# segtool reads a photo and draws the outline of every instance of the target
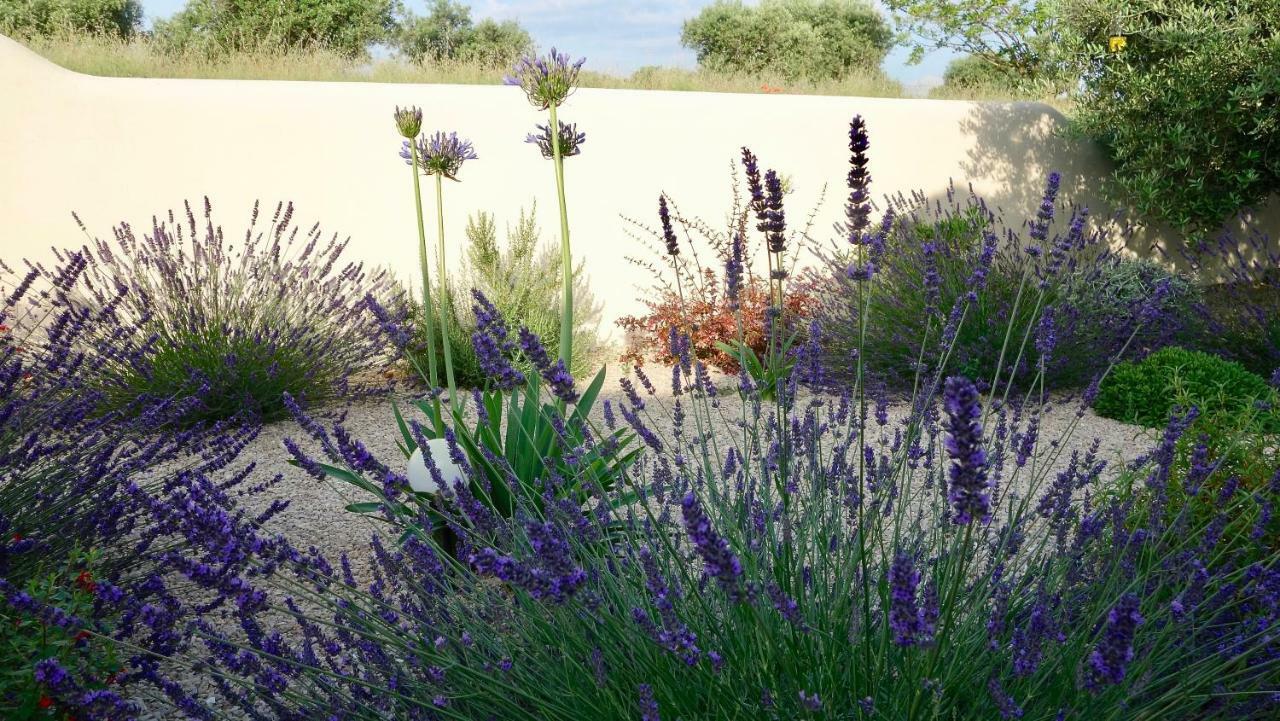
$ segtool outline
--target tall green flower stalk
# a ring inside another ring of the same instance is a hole
[[[430,274],[419,175],[419,169],[423,168],[419,154],[419,143],[415,140],[420,132],[422,120],[422,110],[416,106],[403,109],[396,107],[395,116],[398,129],[405,141],[401,153],[402,158],[407,154],[413,180],[415,205],[418,233],[420,272],[422,285],[423,311],[427,341],[428,381],[432,389],[438,388],[438,376],[436,360],[434,320],[435,312],[431,293]],[[438,397],[434,402],[435,419],[441,419]]]
[[[452,316],[448,288],[443,212],[443,179],[458,180],[457,174],[465,161],[478,158],[471,143],[452,132],[437,131],[433,135],[406,142],[407,148],[401,155],[411,160],[416,167],[420,166],[423,173],[435,177],[438,242],[437,250],[439,294],[442,306],[440,314],[443,357],[451,410],[458,411],[456,382],[454,375],[449,323]],[[434,310],[431,299],[420,193],[417,193],[417,202],[421,258],[427,321],[429,364],[432,387],[438,387],[435,360],[433,328],[431,317]],[[418,180],[415,172],[415,190],[418,190]],[[435,406],[438,418],[439,406],[437,402]]]
[[[521,87],[532,105],[541,110],[548,110],[550,118],[545,130],[544,157],[548,156],[554,163],[561,230],[561,256],[563,299],[559,356],[567,368],[572,366],[573,304],[572,260],[564,180],[564,158],[575,153],[567,147],[563,135],[567,128],[573,138],[572,126],[565,126],[558,119],[558,108],[576,88],[579,72],[586,58],[571,62],[568,55],[553,48],[546,57],[527,55],[518,61],[511,74],[504,79],[504,84]]]

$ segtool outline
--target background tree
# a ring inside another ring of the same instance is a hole
[[[519,24],[511,20],[498,22],[487,18],[473,24],[468,6],[449,0],[433,0],[428,15],[420,17],[406,11],[394,40],[396,47],[405,58],[415,62],[464,61],[496,66],[507,65],[533,46],[532,38]]]
[[[1237,0],[1233,2],[1205,2],[1201,0],[1061,0],[1062,43],[1081,74],[1083,89],[1076,102],[1075,131],[1099,142],[1117,164],[1109,188],[1114,197],[1131,203],[1137,210],[1191,231],[1212,231],[1237,210],[1257,204],[1280,189],[1280,0]],[[1117,31],[1127,37],[1124,49],[1110,52],[1107,39]]]
[[[857,71],[877,70],[893,43],[892,32],[882,16],[872,6],[860,0],[763,0],[758,6],[746,6],[737,0],[720,0],[685,22],[682,31],[682,43],[696,52],[700,66],[711,71],[745,75],[776,73],[791,79],[841,78]]]
[[[1057,16],[1054,11],[1055,0],[884,0],[884,4],[894,13],[895,24],[911,48],[910,62],[918,63],[926,53],[935,50],[948,50],[981,59],[1022,82],[1043,78],[1054,64],[1053,41],[1057,32]]]
[[[0,33],[19,38],[42,37],[70,34],[108,35],[127,39],[135,35],[141,27],[143,10],[138,0],[2,0],[0,4]]]
[[[282,50],[321,48],[352,58],[366,58],[369,45],[387,38],[396,25],[394,14],[399,5],[398,0],[189,0],[185,8],[170,19],[156,22],[155,34],[162,43],[172,48],[219,52],[269,49]]]

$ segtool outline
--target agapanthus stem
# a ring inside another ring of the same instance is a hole
[[[423,292],[423,310],[427,340],[428,366],[428,380],[433,391],[438,387],[438,375],[436,361],[434,319],[435,314],[429,277],[429,265],[419,175],[420,165],[416,142],[408,142],[411,156],[411,171],[413,178],[419,245],[420,268]],[[438,398],[434,398],[435,422],[440,420],[440,404]]]
[[[559,357],[568,369],[572,369],[572,340],[574,324],[573,319],[573,270],[565,193],[563,156],[558,132],[552,132],[551,135],[561,227],[561,258],[563,293]],[[553,130],[558,128],[557,106],[553,104],[549,106],[550,116],[550,126]]]
[[[450,330],[451,311],[450,290],[447,282],[446,259],[446,251],[444,233],[442,175],[435,174],[438,240],[438,278],[441,306],[441,324],[442,348],[449,394],[450,408],[457,412],[456,385],[452,361]]]

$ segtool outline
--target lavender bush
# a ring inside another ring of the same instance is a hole
[[[0,263],[0,626],[6,629],[0,648],[0,716],[7,718],[54,717],[127,718],[130,711],[114,685],[125,655],[103,644],[102,637],[129,625],[101,598],[110,588],[128,588],[133,597],[147,599],[156,592],[134,587],[155,572],[156,560],[133,542],[161,522],[139,498],[175,491],[191,476],[209,474],[226,466],[257,433],[255,426],[242,424],[184,427],[189,414],[203,403],[200,397],[179,392],[164,396],[136,396],[121,392],[121,370],[150,368],[157,350],[156,338],[129,310],[136,289],[122,285],[102,285],[93,273],[87,249],[61,254],[52,268],[30,265],[22,273]]]
[[[669,402],[624,385],[626,401],[603,406],[603,428],[560,434],[554,412],[575,402],[574,387],[541,352],[537,364],[562,405],[547,402],[549,437],[565,465],[534,494],[522,491],[512,456],[480,454],[499,474],[480,473],[452,427],[442,433],[462,477],[451,482],[430,462],[441,502],[410,508],[420,516],[396,541],[373,538],[371,578],[360,580],[346,556],[333,563],[296,549],[241,518],[205,515],[197,503],[157,503],[157,512],[188,546],[171,569],[187,579],[197,607],[226,609],[228,624],[215,615],[196,623],[191,647],[157,644],[173,662],[198,664],[220,699],[203,707],[142,655],[140,673],[201,719],[238,711],[257,718],[572,719],[1266,718],[1280,705],[1280,549],[1271,544],[1246,555],[1222,532],[1230,525],[1274,535],[1280,467],[1271,468],[1269,484],[1244,494],[1203,440],[1185,436],[1198,411],[1179,410],[1147,455],[1120,467],[1100,456],[1096,440],[1040,434],[1045,413],[1077,419],[1087,411],[1009,390],[1026,343],[1051,358],[1057,334],[1027,331],[981,380],[955,372],[954,346],[987,290],[995,243],[984,233],[967,291],[924,323],[943,342],[937,360],[919,368],[907,402],[893,407],[865,381],[877,370],[857,345],[853,382],[834,384],[824,377],[816,341],[797,349],[795,371],[769,404],[745,381],[739,394],[718,391],[679,337]],[[379,461],[343,427],[326,428],[299,414],[329,458],[313,459],[294,449],[299,465],[315,476],[344,473],[390,521],[410,489],[397,464]],[[842,233],[855,247],[850,263],[859,339],[865,338],[889,243],[871,219],[865,193],[854,187]],[[593,483],[588,452],[625,427],[647,446],[610,488]],[[478,297],[494,387],[513,389],[529,381],[502,359],[518,343]],[[1038,282],[1058,260],[1053,243],[1028,278],[1031,329],[1047,328]],[[457,544],[446,553],[425,530],[443,522]],[[477,490],[511,498],[511,513],[500,513],[477,497]],[[1048,363],[1028,363],[1026,387],[1042,388]],[[1048,242],[1048,209],[1030,225],[1036,242]],[[137,623],[122,639],[147,647],[151,632]],[[557,482],[583,481],[576,495],[556,494]],[[835,393],[809,394],[805,382]]]
[[[386,270],[367,271],[362,264],[343,261],[347,242],[334,236],[326,240],[318,224],[305,232],[293,224],[293,205],[278,205],[262,226],[256,203],[247,229],[240,238],[228,238],[216,224],[207,198],[199,221],[188,204],[184,216],[153,220],[151,230],[140,235],[127,222],[116,227],[111,241],[95,240],[83,255],[96,290],[95,303],[107,302],[109,289],[124,288],[131,290],[112,310],[122,316],[122,322],[143,327],[150,349],[144,363],[104,365],[101,376],[110,407],[125,407],[138,399],[197,398],[184,419],[194,422],[242,417],[273,421],[286,415],[281,395],[286,392],[305,404],[319,404],[377,389],[376,371],[391,358],[390,350],[364,300],[370,294],[391,308],[403,304]]]
[[[1196,300],[1187,281],[1156,268],[1142,276],[1132,262],[1113,255],[1103,232],[1088,229],[1088,210],[1061,203],[1057,173],[1046,182],[1042,203],[1033,219],[1012,225],[978,196],[949,189],[945,204],[918,196],[888,198],[882,226],[871,238],[877,282],[868,288],[867,311],[874,320],[860,337],[859,304],[846,301],[858,292],[860,278],[853,261],[854,249],[837,246],[824,254],[826,265],[818,280],[825,301],[818,314],[823,324],[825,364],[841,381],[851,381],[852,353],[860,349],[880,381],[898,389],[908,388],[944,363],[985,383],[1004,382],[1020,389],[1036,378],[1050,388],[1080,388],[1095,380],[1115,357],[1133,357],[1190,336],[1197,328],[1189,308]],[[865,195],[866,175],[850,176],[851,193]],[[963,325],[948,316],[968,296]],[[850,136],[855,159],[866,150],[865,140]],[[972,294],[974,279],[981,279],[984,293]],[[1052,354],[1041,348],[1052,336]],[[943,336],[943,329],[955,331],[955,338]]]

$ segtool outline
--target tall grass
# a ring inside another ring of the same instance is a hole
[[[91,75],[123,77],[280,80],[446,84],[501,84],[504,69],[476,62],[432,62],[420,64],[393,59],[358,62],[323,49],[240,52],[213,56],[200,52],[172,52],[145,37],[129,41],[102,37],[70,37],[62,38],[37,38],[25,41],[32,50],[64,68]],[[746,93],[777,93],[877,97],[902,97],[905,93],[901,84],[881,73],[814,82],[784,80],[779,76],[736,76],[689,69],[648,66],[626,76],[584,71],[580,78],[581,87],[653,90]]]

